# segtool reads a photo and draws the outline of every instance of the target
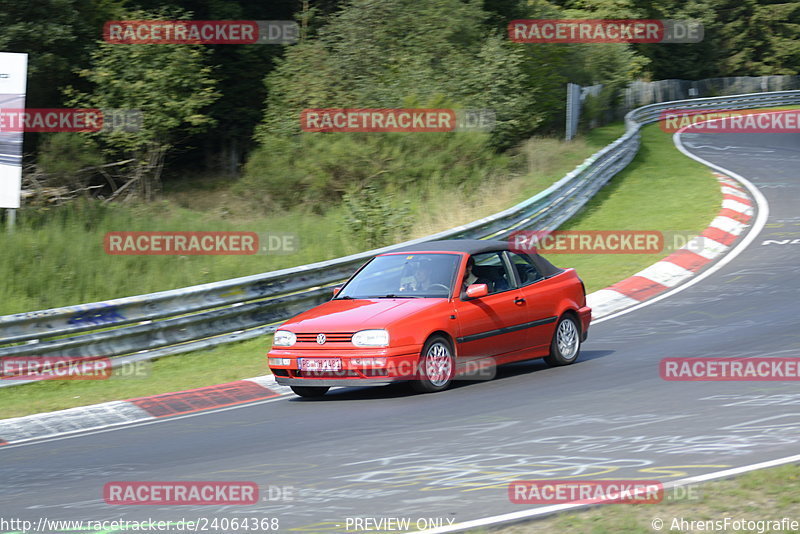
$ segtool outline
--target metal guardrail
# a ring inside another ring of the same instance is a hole
[[[470,238],[504,238],[519,229],[553,230],[581,209],[594,194],[633,159],[639,148],[641,126],[659,120],[662,111],[672,109],[740,109],[800,104],[800,91],[782,91],[665,102],[637,108],[626,115],[626,132],[617,140],[588,158],[571,172],[542,192],[504,211],[430,236],[341,258],[255,275],[179,289],[85,304],[17,314],[0,317],[0,356],[113,356],[115,364],[161,357],[255,337],[275,331],[275,324],[329,299],[332,287],[346,278],[372,256],[404,246],[439,239]],[[0,386],[20,384],[25,381],[4,381]]]

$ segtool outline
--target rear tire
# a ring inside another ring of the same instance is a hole
[[[444,336],[433,336],[427,340],[421,352],[418,364],[418,373],[419,379],[411,382],[412,389],[418,392],[427,393],[441,391],[449,387],[452,382],[455,372],[455,360],[450,342]]]
[[[544,358],[545,362],[551,366],[562,366],[574,363],[580,354],[581,336],[580,328],[574,316],[569,314],[561,317],[556,326],[551,343],[550,354]]]
[[[319,398],[325,395],[329,389],[329,387],[307,386],[290,386],[293,392],[297,395],[301,397],[308,398]]]

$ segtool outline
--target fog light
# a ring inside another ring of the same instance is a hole
[[[291,365],[291,359],[289,358],[268,358],[268,365],[271,366],[287,366]]]

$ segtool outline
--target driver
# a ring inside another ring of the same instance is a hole
[[[432,272],[431,271],[433,266],[431,260],[426,258],[414,258],[407,264],[408,274],[405,282],[401,284],[400,291],[412,291],[417,292],[429,290],[431,287]]]

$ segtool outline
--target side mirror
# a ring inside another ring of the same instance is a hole
[[[482,297],[488,295],[488,288],[487,284],[472,284],[468,286],[466,292],[466,296],[470,298],[477,298]]]
[[[337,286],[332,289],[333,297],[336,297],[341,290],[342,288],[342,286]]]

